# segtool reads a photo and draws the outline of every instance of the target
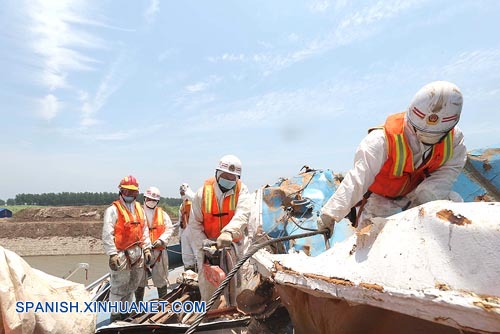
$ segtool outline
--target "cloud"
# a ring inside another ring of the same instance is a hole
[[[57,115],[60,110],[61,103],[58,100],[54,95],[50,94],[49,94],[40,100],[40,109],[39,113],[42,118],[48,121],[52,119]]]
[[[331,4],[329,0],[314,0],[309,6],[310,11],[313,12],[324,12],[329,8]]]
[[[207,80],[196,82],[198,83],[191,84],[186,86],[184,89],[190,93],[196,93],[204,91],[208,89],[213,85],[221,81],[220,77],[215,75],[211,75]]]
[[[158,0],[151,0],[149,5],[146,9],[144,13],[144,16],[146,20],[148,23],[152,23],[155,21],[156,17],[160,10],[160,1]]]
[[[51,91],[62,88],[69,88],[67,80],[68,73],[72,71],[84,71],[93,70],[95,65],[98,61],[84,54],[79,50],[84,49],[104,48],[104,42],[100,39],[91,34],[87,33],[80,28],[82,24],[87,22],[94,23],[84,18],[87,11],[86,3],[77,0],[69,1],[37,1],[29,2],[27,9],[27,16],[30,21],[27,26],[30,33],[30,45],[32,49],[39,57],[36,61],[41,63],[41,71],[37,73],[40,83]]]
[[[475,50],[461,53],[449,64],[443,67],[443,74],[450,76],[451,75],[455,76],[460,73],[476,74],[481,73],[490,73],[493,75],[498,76],[500,67],[500,49],[483,49],[481,50]]]
[[[82,112],[82,116],[81,125],[84,127],[94,126],[100,122],[94,118],[95,114],[99,112],[103,108],[107,101],[121,86],[126,75],[121,66],[124,56],[119,56],[111,65],[107,72],[100,82],[94,96],[90,97],[87,91],[80,91],[80,95],[79,99],[82,104],[81,110]]]
[[[416,8],[429,0],[393,0],[391,1],[379,1],[373,5],[362,8],[352,13],[349,13],[339,20],[340,22],[336,27],[324,36],[312,39],[303,47],[297,50],[286,53],[261,52],[251,55],[232,53],[226,53],[221,56],[209,57],[210,62],[252,62],[262,67],[264,76],[274,72],[288,67],[296,63],[301,62],[314,56],[336,48],[366,39],[380,32],[384,22],[400,16],[404,13]],[[331,3],[328,1],[317,1],[312,4],[312,7],[320,10],[326,10]],[[342,8],[346,6],[345,1],[338,1],[335,5],[336,8]],[[295,41],[292,33],[289,38],[290,42]]]

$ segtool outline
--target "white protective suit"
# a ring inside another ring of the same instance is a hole
[[[155,287],[160,288],[166,286],[168,283],[168,271],[169,267],[168,258],[168,253],[166,249],[160,250],[152,249],[152,260],[151,264],[145,265],[144,269],[148,268],[151,272],[152,280]],[[173,225],[171,220],[167,213],[162,208],[157,208],[162,211],[165,226],[165,230],[159,237],[166,247],[173,233]],[[154,209],[151,209],[144,205],[143,206],[145,213],[148,229],[153,228]],[[146,270],[143,270],[143,277],[139,285],[141,287],[147,286],[147,274]]]
[[[193,191],[189,188],[185,191],[185,195],[182,196],[183,203],[179,209],[179,235],[181,243],[182,260],[185,268],[188,267],[196,267],[196,252],[193,246],[190,228],[186,221],[186,228],[182,229],[183,221],[182,208],[185,201],[192,201],[195,195]]]
[[[204,257],[202,248],[203,242],[207,237],[204,232],[202,207],[203,189],[203,185],[196,193],[192,203],[188,226],[192,239],[192,246],[196,251],[196,257],[198,268],[198,274],[199,286],[202,299],[206,301],[211,297],[216,288],[211,285],[205,278],[203,274],[203,261]],[[248,187],[242,182],[235,214],[240,210],[249,211],[252,204],[252,202],[249,197]],[[241,228],[240,221],[236,222],[231,221],[228,225],[223,228],[221,232],[225,231],[230,232],[235,240],[243,238],[244,234]],[[214,192],[220,208],[225,197],[232,195],[234,191],[233,189],[223,194],[216,181],[214,184]],[[238,246],[243,245],[243,241],[240,241]]]
[[[142,247],[135,246],[127,250],[130,262],[133,264],[131,268],[124,251],[118,252],[115,246],[114,237],[115,229],[115,225],[118,219],[118,214],[116,206],[112,205],[105,210],[102,238],[105,252],[108,256],[118,254],[120,263],[120,267],[118,271],[111,270],[111,277],[110,281],[111,287],[109,301],[125,301],[132,302],[134,297],[134,293],[138,286],[143,275],[143,266],[144,260],[143,253],[143,249],[151,249],[151,244],[149,236],[149,230],[147,224],[144,224],[143,233]],[[135,214],[135,201],[129,204],[124,202],[120,197],[120,199],[130,212]]]
[[[460,201],[461,197],[450,189],[465,165],[467,154],[462,131],[455,125],[453,143],[453,155],[447,162],[419,184],[417,188],[401,199],[394,200],[372,193],[368,199],[359,218],[360,228],[364,220],[375,217],[387,217],[399,212],[406,207],[414,207],[435,200],[446,199]],[[335,193],[322,208],[322,212],[332,217],[337,221],[343,219],[349,212],[362,198],[374,181],[388,157],[386,136],[383,129],[377,129],[370,132],[361,142],[356,152],[354,160],[354,168],[349,171]],[[417,138],[413,129],[405,120],[404,127],[404,133],[413,154],[414,167],[422,164],[424,154],[431,154],[432,146],[422,144]]]

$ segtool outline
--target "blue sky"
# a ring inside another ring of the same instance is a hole
[[[243,181],[253,190],[282,176],[293,176],[305,163],[312,167],[345,172],[351,167],[354,151],[369,127],[382,123],[388,114],[404,110],[418,89],[429,81],[446,80],[456,83],[464,93],[464,107],[460,123],[469,149],[500,144],[500,1],[437,1],[425,0],[349,1],[345,0],[277,1],[29,1],[7,0],[0,3],[0,115],[3,123],[0,132],[0,198],[5,200],[21,193],[76,191],[115,191],[120,178],[131,173],[139,179],[142,192],[150,185],[157,185],[165,196],[178,196],[179,184],[187,182],[197,189],[213,173],[218,159],[225,154],[236,154],[243,162]]]

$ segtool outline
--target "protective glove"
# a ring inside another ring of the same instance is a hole
[[[328,230],[328,234],[326,236],[328,239],[332,235],[334,227],[335,222],[336,222],[335,218],[331,217],[331,216],[324,213],[323,213],[318,217],[317,222],[318,230]]]
[[[218,237],[216,242],[217,244],[217,248],[220,249],[225,247],[229,247],[231,245],[233,238],[231,233],[226,231],[227,232],[222,232],[219,237]]]
[[[149,248],[145,249],[144,248],[143,254],[144,252],[144,260],[146,264],[150,264],[152,257],[151,252]]]
[[[109,266],[111,270],[116,271],[119,269],[120,265],[118,254],[113,254],[115,255],[110,255],[109,260]]]
[[[158,239],[154,241],[152,245],[153,248],[164,247],[164,244],[162,240]]]

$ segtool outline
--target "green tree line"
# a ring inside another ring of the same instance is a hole
[[[115,192],[64,192],[60,193],[23,194],[17,194],[14,199],[8,199],[7,202],[0,200],[0,205],[28,205],[51,206],[70,206],[93,205],[108,205],[118,198],[118,194]],[[179,206],[183,200],[179,198],[169,198],[162,197],[159,204],[163,206]],[[137,199],[142,202],[143,198],[141,193]]]

